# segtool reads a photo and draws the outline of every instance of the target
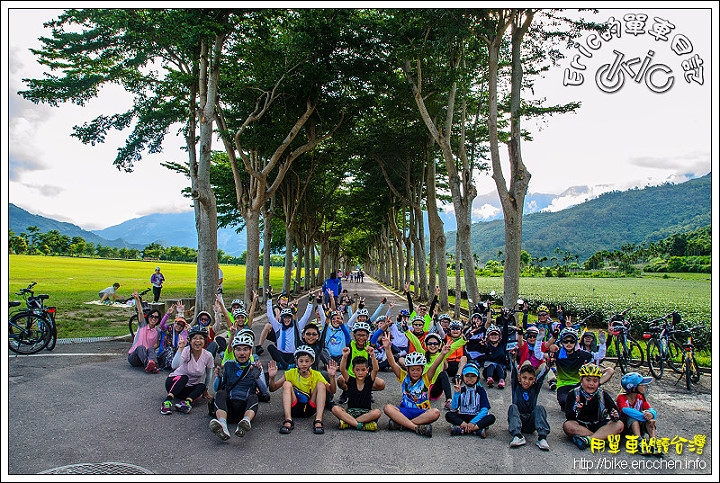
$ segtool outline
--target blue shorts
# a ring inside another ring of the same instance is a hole
[[[406,417],[410,420],[412,420],[417,417],[425,413],[428,410],[412,407],[406,407],[398,406],[398,410]]]

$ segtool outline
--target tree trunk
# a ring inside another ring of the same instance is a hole
[[[438,285],[440,289],[439,302],[439,310],[443,312],[447,311],[449,307],[448,302],[448,288],[446,252],[446,239],[444,231],[444,224],[438,213],[435,181],[436,169],[434,164],[431,160],[428,164],[428,174],[426,182],[428,222],[430,235],[430,265],[429,269],[430,273],[430,291],[435,285],[435,274],[437,270]]]
[[[242,215],[246,225],[245,227],[247,240],[246,274],[245,295],[245,300],[252,300],[252,291],[258,287],[259,283],[259,254],[260,238],[259,215],[259,210],[248,210]]]
[[[455,265],[455,285],[456,289],[455,300],[455,316],[458,320],[460,317],[461,304],[462,296],[462,292],[460,271],[461,263],[461,252],[459,248],[459,234],[456,230]],[[471,308],[469,302],[469,310]]]

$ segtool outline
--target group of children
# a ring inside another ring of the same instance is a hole
[[[544,382],[556,370],[557,399],[566,419],[562,429],[580,450],[590,446],[593,439],[606,440],[611,433],[650,437],[641,446],[645,453],[657,453],[651,442],[656,438],[656,413],[643,394],[652,380],[637,373],[626,373],[621,380],[623,391],[615,400],[602,386],[613,374],[598,364],[604,356],[604,333],[598,338],[603,350],[588,351],[581,347],[577,331],[567,322],[563,328],[540,324],[527,324],[527,308],[522,327],[516,327],[513,311],[504,310],[496,320],[491,319],[490,303],[477,305],[467,325],[434,313],[438,293],[429,306],[420,304],[416,313],[408,293],[409,310],[402,309],[395,320],[391,320],[392,302],[384,314],[385,298],[371,316],[362,302],[323,303],[323,294],[310,293],[306,313],[297,321],[297,299],[292,305],[283,293],[274,306],[270,294],[267,305],[268,323],[275,342],[267,348],[271,357],[266,374],[253,352],[264,342],[256,343],[252,325],[256,294],[249,314],[238,299],[226,310],[220,294],[214,307],[216,320],[211,329],[208,312],[197,313],[194,326],[188,330],[181,313],[172,326],[165,324],[171,311],[160,321],[159,312],[138,313],[141,323],[128,357],[131,365],[143,366],[148,373],[158,373],[157,354],[161,339],[169,338],[172,356],[166,381],[167,396],[161,407],[161,413],[190,412],[193,402],[203,396],[209,399],[210,430],[223,440],[231,439],[228,424],[236,424],[235,435],[242,437],[251,429],[260,401],[269,401],[269,393],[281,389],[283,418],[279,433],[288,435],[295,428],[295,418],[313,418],[312,432],[324,434],[324,413],[327,408],[338,420],[340,429],[376,431],[383,412],[389,419],[387,430],[408,430],[432,438],[432,426],[443,414],[430,403],[445,393],[445,419],[450,425],[450,436],[475,435],[486,439],[488,428],[496,422],[484,386],[504,388],[508,367],[512,400],[507,414],[510,448],[526,445],[524,434],[537,432],[537,448],[549,450],[547,438],[550,431],[546,409],[537,401]],[[401,387],[400,402],[373,409],[373,392],[385,389],[385,382],[379,376],[381,361],[385,372],[393,372]],[[336,402],[334,397],[339,387],[343,393]],[[318,320],[309,321],[314,307]],[[224,319],[228,333],[220,333]],[[214,388],[214,397],[210,398],[208,388]]]

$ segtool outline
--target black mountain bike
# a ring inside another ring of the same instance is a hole
[[[32,281],[28,286],[15,294],[25,297],[26,308],[10,314],[8,335],[9,339],[9,350],[19,354],[30,354],[38,352],[45,348],[53,351],[57,340],[57,327],[55,321],[56,307],[46,307],[43,301],[49,298],[49,294],[41,294],[35,295],[32,289],[37,283]],[[18,307],[23,303],[19,301],[9,301],[9,308]]]
[[[650,321],[651,326],[644,332],[643,336],[647,341],[647,360],[651,374],[658,380],[662,378],[665,366],[669,366],[676,374],[681,374],[684,357],[684,350],[681,344],[675,340],[674,335],[676,331],[675,324],[680,321],[680,316],[676,311],[663,317]]]
[[[630,332],[631,325],[630,321],[626,319],[626,314],[631,309],[626,310],[611,317],[608,326],[610,334],[615,337],[615,351],[617,359],[617,364],[623,374],[641,366],[644,360],[644,354],[640,345],[633,337]]]
[[[133,314],[130,318],[128,322],[129,331],[132,338],[134,339],[135,334],[138,329],[138,316],[136,308]],[[142,304],[144,314],[146,315],[150,312],[151,308],[148,302],[142,300],[142,297],[152,289],[148,288],[138,293]]]

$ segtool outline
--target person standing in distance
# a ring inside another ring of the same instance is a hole
[[[162,285],[165,279],[164,275],[161,272],[159,266],[155,267],[155,272],[151,275],[150,280],[153,290],[154,298],[153,302],[157,303],[159,301],[160,295],[162,289]]]

